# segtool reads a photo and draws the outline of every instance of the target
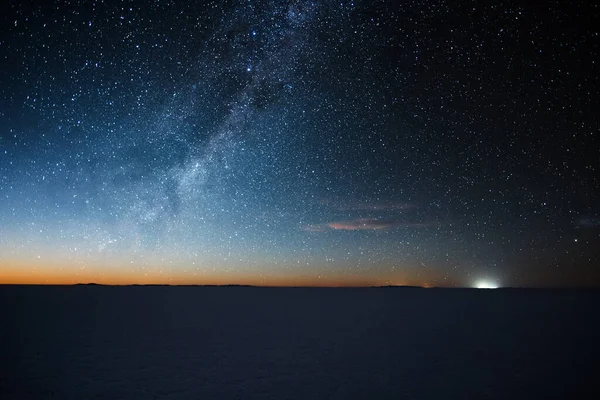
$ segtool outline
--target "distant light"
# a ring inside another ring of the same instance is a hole
[[[480,289],[496,289],[499,287],[496,283],[489,281],[479,281],[475,283],[475,288]]]

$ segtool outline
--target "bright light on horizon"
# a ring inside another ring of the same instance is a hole
[[[499,285],[492,281],[480,280],[475,283],[475,288],[480,289],[496,289],[500,286]]]

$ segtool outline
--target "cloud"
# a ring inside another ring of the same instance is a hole
[[[378,230],[385,230],[403,227],[418,228],[428,227],[437,224],[433,222],[409,222],[393,219],[361,218],[352,220],[330,222],[326,223],[307,225],[303,226],[302,230],[309,232],[321,232],[331,230],[341,230],[350,231],[369,230],[373,231]]]
[[[354,202],[346,203],[329,199],[324,199],[320,203],[344,211],[401,211],[416,208],[413,204],[401,202]]]
[[[381,230],[388,229],[397,225],[397,221],[384,220],[365,218],[340,222],[331,222],[327,224],[330,229],[339,230]]]
[[[582,217],[578,220],[577,225],[578,227],[587,228],[596,228],[600,227],[600,218],[591,216],[585,216],[587,217]]]
[[[301,226],[301,230],[308,232],[341,231],[370,231],[389,230],[397,228],[421,228],[439,224],[436,222],[415,222],[407,221],[407,215],[405,211],[418,208],[413,204],[404,202],[392,201],[371,201],[363,202],[332,198],[324,198],[319,202],[323,205],[344,213],[346,219],[337,219],[338,217],[331,216],[328,222]]]
[[[415,208],[415,206],[407,203],[352,203],[347,205],[344,209],[348,210],[367,211],[394,211],[405,210]]]

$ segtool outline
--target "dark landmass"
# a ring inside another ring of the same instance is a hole
[[[325,289],[425,289],[430,290],[434,289],[439,290],[467,290],[490,291],[504,291],[541,290],[558,291],[571,290],[582,291],[591,290],[600,292],[600,288],[594,287],[572,287],[568,286],[562,287],[517,287],[505,286],[492,289],[483,289],[471,287],[461,287],[433,286],[427,287],[415,285],[386,285],[364,286],[282,286],[231,284],[225,284],[221,285],[209,284],[204,285],[200,284],[133,284],[117,285],[93,283],[79,283],[71,285],[30,285],[33,286],[91,286],[114,287],[196,287],[200,288],[205,287],[215,288],[220,287],[225,288],[229,287],[250,288],[265,288],[263,289],[276,288],[301,289],[302,288]],[[28,285],[16,285],[19,286],[30,286]]]
[[[555,287],[515,287],[507,286],[495,288],[485,288],[437,286],[431,286],[427,287],[412,285],[392,285],[370,286],[283,286],[261,285],[231,284],[224,284],[220,285],[214,284],[117,284],[105,284],[93,283],[59,284],[0,284],[0,288],[5,287],[105,287],[109,288],[146,287],[198,288],[246,288],[269,289],[370,289],[415,289],[438,290],[448,290],[455,291],[459,290],[480,291],[567,291],[596,291],[600,292],[600,287],[577,287],[573,286]]]
[[[96,283],[77,283],[72,286],[105,286],[107,285]],[[136,285],[131,285],[134,286]]]
[[[69,286],[0,286],[0,399],[149,399],[166,398],[189,399],[209,398],[228,399],[385,399],[410,398],[429,399],[450,398],[529,399],[600,398],[600,383],[595,372],[600,355],[600,313],[596,312],[600,299],[599,290],[484,290],[464,289],[432,290],[375,290],[371,288],[275,288],[255,290],[218,287],[124,286],[109,290],[95,290],[96,285]]]
[[[417,289],[423,289],[425,288],[421,286],[401,285],[385,285],[383,286],[371,286],[371,288],[385,289],[390,288],[394,288],[394,289],[398,288]]]

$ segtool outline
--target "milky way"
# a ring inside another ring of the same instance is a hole
[[[288,1],[164,2],[109,1],[97,2],[11,4],[0,35],[1,72],[0,157],[0,282],[142,282],[181,283],[474,285],[483,279],[498,285],[564,285],[600,283],[598,161],[598,32],[593,23],[598,10],[577,5],[567,12],[552,5],[534,8],[509,3],[485,8],[441,2],[344,2]]]

